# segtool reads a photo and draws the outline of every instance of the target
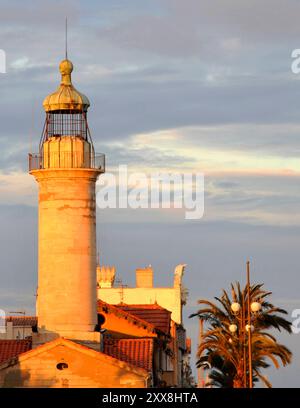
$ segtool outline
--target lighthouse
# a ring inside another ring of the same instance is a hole
[[[97,327],[96,259],[96,213],[95,186],[97,179],[105,170],[105,158],[103,154],[96,154],[88,126],[87,113],[90,103],[87,97],[75,89],[72,82],[73,63],[66,58],[60,64],[61,83],[56,91],[45,98],[43,105],[46,116],[38,153],[29,153],[29,171],[38,183],[39,193],[38,218],[38,282],[37,301],[38,333],[47,337],[57,336],[81,340],[94,340],[98,338]]]

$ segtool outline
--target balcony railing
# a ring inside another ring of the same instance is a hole
[[[29,171],[41,169],[74,168],[83,168],[100,170],[103,174],[105,171],[105,155],[101,153],[91,153],[81,154],[74,152],[64,152],[54,153],[52,151],[50,155],[44,155],[37,153],[29,153]]]

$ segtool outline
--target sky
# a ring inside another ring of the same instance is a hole
[[[272,0],[244,2],[237,0],[155,0],[142,2],[137,0],[83,1],[0,1],[0,48],[6,52],[7,72],[0,75],[0,138],[1,144],[0,167],[0,308],[7,311],[24,309],[29,313],[33,313],[37,280],[37,185],[27,170],[27,152],[37,150],[44,119],[42,104],[44,97],[55,90],[59,82],[58,64],[64,57],[64,18],[68,16],[68,54],[74,65],[73,80],[76,87],[90,98],[89,123],[96,150],[106,154],[108,172],[115,172],[119,164],[126,164],[131,171],[154,172],[205,173],[205,215],[200,220],[186,220],[181,210],[111,209],[97,211],[98,244],[103,263],[115,265],[124,283],[134,285],[135,268],[153,264],[156,285],[171,285],[175,264],[186,263],[185,285],[189,290],[189,300],[185,310],[185,323],[196,349],[197,321],[188,319],[189,314],[197,310],[197,299],[215,297],[234,280],[245,281],[245,263],[250,258],[252,281],[265,283],[265,288],[273,292],[272,301],[290,312],[300,307],[299,253],[300,221],[300,164],[299,160],[300,144],[300,76],[291,72],[292,51],[300,47],[299,0]],[[293,364],[281,370],[270,369],[267,374],[274,387],[299,387],[300,351],[298,334],[278,336],[294,352]]]

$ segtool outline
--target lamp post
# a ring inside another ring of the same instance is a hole
[[[249,388],[253,388],[253,383],[252,362],[252,340],[251,319],[251,314],[250,293],[250,263],[248,259],[247,264],[247,287],[248,315],[248,325],[247,324],[246,329],[248,332],[248,356],[249,376]]]
[[[235,300],[231,305],[231,310],[236,319],[239,324],[239,326],[233,323],[229,325],[229,331],[234,335],[238,334],[238,343],[242,344],[243,350],[242,366],[243,372],[243,387],[246,388],[247,386],[247,377],[246,373],[247,373],[246,350],[246,326],[245,303],[245,299],[243,291],[242,304],[240,304]]]
[[[252,331],[254,330],[254,326],[252,324],[253,318],[261,309],[261,303],[257,301],[251,302],[250,269],[250,263],[251,262],[247,261],[247,282],[246,289],[242,293],[242,302],[241,306],[234,298],[231,306],[231,310],[236,319],[239,323],[239,329],[235,323],[229,324],[229,331],[234,335],[238,330],[239,340],[243,345],[243,383],[244,387],[253,388],[253,380],[252,357]],[[248,335],[248,379],[247,376],[247,361],[246,357],[247,351],[247,343],[246,339]],[[247,301],[247,309],[246,306],[246,299]]]

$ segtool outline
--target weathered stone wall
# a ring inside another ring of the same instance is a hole
[[[136,387],[141,388],[147,386],[147,373],[135,372],[129,369],[125,363],[113,364],[111,358],[100,353],[97,359],[87,354],[85,355],[61,345],[26,359],[22,359],[15,365],[5,368],[0,369],[0,387],[29,387],[44,388],[48,387],[59,388],[65,387],[76,388],[90,387],[107,388],[118,387],[131,388]],[[57,364],[61,362],[67,364],[68,368],[61,370],[57,369]]]
[[[112,288],[98,288],[98,298],[110,304],[118,304],[121,302],[131,305],[138,304],[153,304],[156,302],[161,306],[172,312],[171,319],[180,325],[182,322],[182,315],[181,292],[180,287],[170,288],[122,288],[114,287]]]
[[[39,185],[39,203],[38,286],[37,311],[40,328],[63,334],[63,330],[93,331],[96,323],[97,314],[96,309],[96,217],[95,184],[99,171],[90,169],[45,169],[32,171]]]

